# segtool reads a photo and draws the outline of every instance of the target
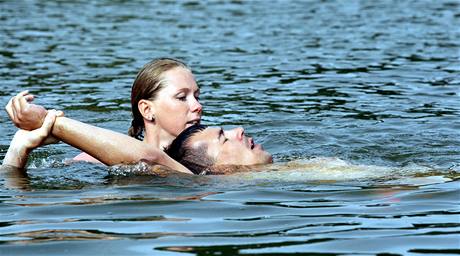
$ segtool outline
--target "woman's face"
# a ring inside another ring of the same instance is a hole
[[[156,99],[152,102],[155,110],[155,123],[168,134],[175,137],[186,128],[201,121],[202,107],[199,101],[199,89],[195,81],[193,74],[187,69],[180,67],[176,67],[164,73],[164,86],[158,93]]]

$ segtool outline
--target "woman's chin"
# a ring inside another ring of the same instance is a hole
[[[185,126],[184,130],[194,125],[200,124],[200,122],[195,121],[193,122],[187,122],[185,125]]]

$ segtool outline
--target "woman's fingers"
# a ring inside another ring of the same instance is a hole
[[[39,131],[38,133],[39,137],[43,139],[44,140],[50,133],[56,119],[56,111],[57,110],[53,109],[49,111],[48,112],[42,126],[37,130]]]
[[[28,143],[26,143],[27,147],[31,149],[38,147],[44,143],[50,134],[56,118],[56,110],[49,110],[45,118],[42,126],[35,130],[31,131],[30,130]]]
[[[23,130],[19,130],[18,136],[20,142],[16,143],[22,143],[26,149],[32,150],[48,142],[53,142],[47,139],[49,138],[56,118],[56,110],[50,110],[47,114],[41,127],[31,131]]]
[[[48,111],[48,113],[41,128],[40,134],[41,140],[41,145],[45,145],[57,143],[59,142],[59,140],[51,135],[52,131],[52,128],[54,125],[56,118],[60,116],[64,116],[62,111],[56,111],[55,109],[51,109],[53,110]]]
[[[42,145],[46,145],[59,143],[60,141],[60,140],[51,135],[49,136],[43,141]]]

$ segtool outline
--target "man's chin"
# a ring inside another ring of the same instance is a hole
[[[273,163],[273,158],[271,154],[267,151],[266,151],[261,147],[260,147],[259,151],[261,162],[260,160],[260,164],[266,164]]]
[[[266,154],[264,158],[262,163],[260,164],[268,164],[273,163],[273,159],[272,155],[267,152],[265,152]]]
[[[269,163],[273,163],[273,159],[272,155],[269,154],[267,161],[267,165]]]
[[[260,154],[257,162],[256,160],[256,165],[263,164],[269,164],[273,163],[273,159],[271,154],[266,151],[262,151],[261,154],[261,156]]]

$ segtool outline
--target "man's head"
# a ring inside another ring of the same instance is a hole
[[[194,125],[183,131],[172,143],[166,151],[168,155],[188,168],[196,174],[204,173],[218,169],[223,166],[243,166],[272,163],[272,157],[268,152],[264,150],[260,144],[256,144],[252,138],[245,136],[243,128],[236,128],[231,130],[225,131],[221,128],[213,127],[208,127],[201,125]]]

